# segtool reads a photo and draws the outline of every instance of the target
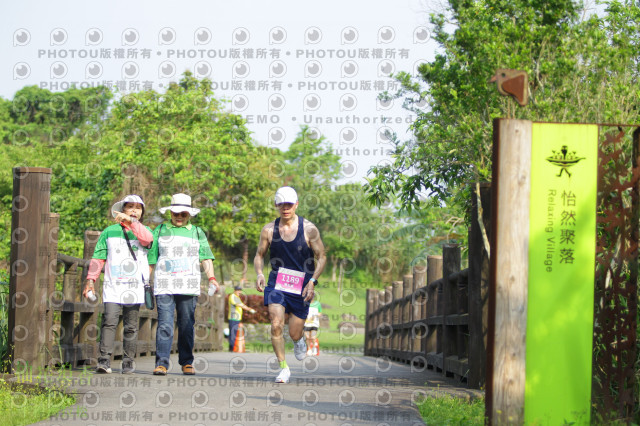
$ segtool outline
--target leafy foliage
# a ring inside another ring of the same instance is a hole
[[[84,230],[102,230],[111,222],[110,206],[127,193],[143,195],[146,204],[145,221],[153,226],[166,219],[159,214],[158,208],[169,204],[171,193],[187,192],[202,212],[192,220],[205,230],[219,260],[234,259],[231,263],[221,262],[236,273],[242,256],[255,249],[262,226],[277,216],[272,197],[279,186],[290,185],[297,189],[300,199],[299,213],[317,225],[327,248],[331,277],[322,280],[336,279],[340,265],[346,277],[353,277],[358,269],[368,270],[367,280],[387,280],[406,271],[415,253],[407,254],[411,244],[388,238],[400,226],[406,226],[406,221],[397,224],[391,208],[372,208],[365,203],[362,188],[357,184],[336,186],[340,169],[340,158],[325,138],[303,127],[286,151],[262,146],[253,141],[242,117],[228,112],[212,92],[210,80],[197,80],[187,71],[179,81],[170,85],[164,94],[149,90],[127,94],[114,93],[102,87],[53,93],[36,87],[24,87],[11,102],[0,98],[0,133],[2,140],[0,163],[0,201],[5,208],[0,211],[0,233],[9,241],[12,195],[12,168],[18,166],[51,167],[53,174],[51,184],[51,211],[59,213],[61,227],[59,252],[81,257]],[[0,259],[8,260],[10,244],[0,245]],[[380,258],[385,258],[385,268],[380,267]]]
[[[590,14],[578,3],[571,0],[464,1],[450,0],[444,11],[431,15],[434,38],[441,48],[433,61],[420,65],[418,77],[402,71],[395,76],[401,84],[401,91],[382,96],[404,98],[404,106],[418,115],[411,127],[414,138],[409,141],[395,140],[394,164],[373,168],[367,187],[370,201],[379,205],[396,193],[405,209],[419,206],[428,195],[442,201],[454,196],[457,204],[464,205],[471,183],[490,180],[491,166],[492,122],[494,118],[505,117],[537,121],[635,123],[639,121],[637,103],[640,88],[637,83],[640,72],[637,53],[640,42],[640,7],[633,1],[608,1],[605,16]],[[529,76],[530,103],[521,109],[512,98],[501,97],[488,81],[498,68],[524,69]],[[456,193],[455,188],[467,188]]]

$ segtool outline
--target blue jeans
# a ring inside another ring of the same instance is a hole
[[[195,310],[198,297],[189,295],[172,294],[170,295],[157,295],[156,298],[158,318],[158,326],[156,334],[156,366],[163,366],[168,368],[171,349],[173,341],[174,327],[174,308],[177,313],[179,363],[182,366],[193,363],[194,358],[193,354],[194,340]]]
[[[241,321],[229,320],[229,351],[233,351],[234,346],[235,344],[236,336],[240,322]]]

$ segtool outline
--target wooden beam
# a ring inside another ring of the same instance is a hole
[[[531,148],[532,122],[510,119],[495,119],[494,124],[493,202],[492,211],[491,265],[489,337],[493,344],[487,363],[488,382],[487,387],[487,416],[490,424],[522,424],[524,419],[525,367],[525,348],[527,305],[529,220]]]
[[[13,185],[9,301],[8,323],[9,341],[8,355],[12,362],[12,370],[21,372],[28,368],[44,365],[46,361],[47,337],[47,300],[50,281],[49,231],[51,220],[49,208],[50,194],[51,169],[41,168],[18,167],[13,169]]]

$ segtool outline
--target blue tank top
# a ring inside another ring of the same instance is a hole
[[[269,276],[268,285],[275,285],[275,281],[278,269],[282,267],[299,271],[305,272],[305,278],[304,283],[306,284],[313,274],[315,270],[314,253],[308,245],[305,239],[304,234],[303,217],[298,216],[298,228],[296,236],[293,241],[285,242],[280,235],[279,228],[280,218],[276,218],[273,232],[272,241],[270,247],[270,262],[272,270]]]

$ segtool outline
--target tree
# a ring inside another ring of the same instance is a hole
[[[126,193],[137,193],[144,196],[147,207],[147,219],[162,220],[157,214],[157,208],[168,204],[170,195],[176,192],[188,192],[202,212],[195,220],[205,228],[217,251],[233,252],[240,241],[257,238],[259,227],[270,212],[268,198],[274,182],[268,175],[268,150],[256,146],[251,139],[243,117],[223,111],[223,104],[213,96],[210,80],[196,80],[188,71],[163,94],[149,90],[115,97],[107,88],[73,89],[55,94],[35,87],[27,87],[18,92],[12,102],[0,99],[0,134],[3,138],[0,174],[0,197],[7,207],[0,219],[8,225],[11,212],[11,167],[20,166],[52,167],[51,210],[60,213],[61,229],[60,251],[78,256],[82,246],[82,236],[85,229],[103,229],[110,220],[109,206]]]
[[[63,251],[82,252],[82,234],[85,229],[95,227],[102,221],[93,219],[89,209],[96,201],[105,197],[111,177],[87,173],[86,165],[92,154],[87,149],[88,143],[69,145],[67,140],[75,134],[88,132],[98,136],[101,121],[106,113],[112,94],[106,87],[76,89],[55,93],[33,86],[27,86],[17,92],[12,101],[0,99],[0,138],[1,142],[0,169],[0,197],[3,207],[0,217],[1,228],[8,235],[10,228],[13,178],[11,170],[15,167],[53,167],[51,210],[61,214],[61,225],[65,231],[60,236],[60,246]],[[9,259],[9,244],[0,248],[0,259]]]
[[[404,99],[404,106],[416,113],[418,119],[410,126],[415,139],[408,141],[395,140],[394,164],[372,168],[367,187],[370,202],[379,204],[393,194],[398,194],[405,209],[419,206],[429,196],[438,204],[454,195],[454,202],[463,205],[473,183],[491,180],[492,120],[498,116],[541,121],[634,123],[639,121],[637,103],[640,90],[637,83],[640,72],[637,61],[640,44],[640,7],[632,1],[608,1],[604,17],[592,14],[573,0],[532,0],[496,1],[450,0],[445,11],[431,15],[434,38],[441,48],[433,61],[420,65],[418,77],[402,71],[396,77],[402,88],[396,93],[382,95]],[[514,100],[499,95],[494,86],[486,83],[499,67],[525,70],[529,76],[530,104],[523,108],[518,107]],[[449,33],[450,23],[456,29]]]
[[[181,80],[170,85],[164,94],[146,91],[124,96],[114,103],[99,146],[104,150],[97,154],[109,164],[118,164],[121,170],[121,193],[140,193],[144,195],[149,213],[158,221],[157,208],[168,204],[170,195],[177,192],[187,192],[201,212],[194,220],[208,232],[208,236],[218,250],[224,249],[233,252],[235,247],[257,237],[260,224],[268,212],[268,195],[273,185],[268,175],[269,153],[253,143],[243,117],[225,111],[221,102],[215,98],[209,80],[198,80],[186,71]]]
[[[325,137],[316,133],[307,126],[301,126],[301,129],[287,151],[283,153],[282,158],[277,164],[284,183],[302,190],[313,190],[332,185],[339,178],[340,166],[340,157],[332,152],[332,147]]]

